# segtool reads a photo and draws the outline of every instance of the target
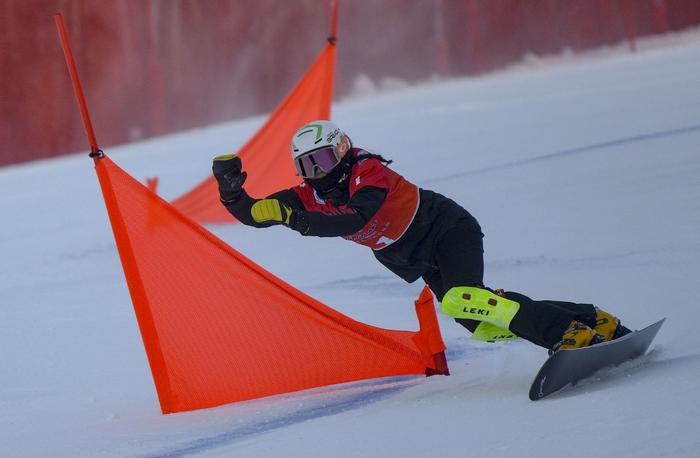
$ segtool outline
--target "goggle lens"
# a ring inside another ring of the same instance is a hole
[[[305,178],[315,178],[320,172],[327,173],[331,171],[340,161],[340,157],[337,153],[334,147],[326,147],[311,152],[296,159],[295,164],[299,175]]]

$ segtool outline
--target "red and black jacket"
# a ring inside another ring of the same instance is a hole
[[[277,199],[293,209],[290,227],[304,235],[324,237],[338,236],[372,248],[375,257],[389,269],[410,283],[435,267],[433,252],[435,241],[459,220],[465,218],[473,220],[474,225],[478,225],[468,212],[448,198],[428,190],[420,189],[392,170],[374,155],[358,148],[353,148],[349,153],[350,171],[340,185],[344,187],[341,199],[325,200],[307,182],[275,193],[267,197]],[[272,223],[256,223],[251,216],[251,207],[257,200],[244,193],[241,198],[226,207],[238,220],[247,225],[257,227],[269,227]]]

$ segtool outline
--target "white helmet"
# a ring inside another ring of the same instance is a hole
[[[338,164],[351,147],[350,138],[335,124],[326,120],[318,120],[309,123],[300,128],[294,135],[292,139],[291,151],[297,172],[301,177],[311,179],[315,178],[321,173],[328,173]]]

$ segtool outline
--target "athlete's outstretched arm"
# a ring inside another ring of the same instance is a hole
[[[278,224],[283,224],[299,232],[303,235],[325,237],[343,236],[352,234],[363,228],[380,208],[386,196],[386,190],[370,186],[359,189],[346,205],[352,213],[331,215],[313,211],[307,211],[293,188],[277,192],[265,199],[255,199],[250,197],[243,191],[239,199],[235,202],[226,206],[229,211],[238,219],[245,224],[255,227],[267,227]]]
[[[301,200],[293,189],[288,189],[277,192],[264,199],[256,199],[249,196],[242,186],[247,177],[246,172],[241,172],[241,159],[234,155],[226,155],[214,158],[213,173],[219,185],[220,199],[223,205],[242,223],[251,226],[261,228],[279,224],[285,225],[305,235],[327,237],[351,235],[363,228],[379,209],[383,203],[387,193],[386,189],[370,186],[363,187],[356,192],[346,206],[352,211],[348,214],[330,215],[319,212],[307,211]]]

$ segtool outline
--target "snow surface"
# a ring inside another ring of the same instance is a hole
[[[547,352],[524,341],[489,345],[471,340],[465,330],[444,315],[440,318],[452,376],[390,378],[335,386],[181,414],[162,416],[92,163],[84,154],[0,169],[0,358],[0,457],[83,456],[390,457],[537,456],[700,457],[700,349],[698,345],[700,245],[700,40],[688,40],[677,46],[510,71],[486,77],[436,83],[344,102],[334,107],[334,117],[357,143],[395,160],[394,168],[418,184],[451,196],[478,217],[486,234],[486,282],[541,298],[594,302],[621,316],[627,326],[638,329],[664,316],[668,318],[649,355],[537,403],[527,399],[529,385]],[[417,329],[413,304],[422,284],[406,284],[374,261],[367,249],[339,239],[304,238],[284,228],[257,230],[237,225],[211,226],[217,235],[277,275],[342,312],[370,324],[399,329]],[[236,150],[264,120],[255,118],[110,149],[107,154],[138,179],[159,175],[161,195],[172,200],[209,174],[211,156]]]

